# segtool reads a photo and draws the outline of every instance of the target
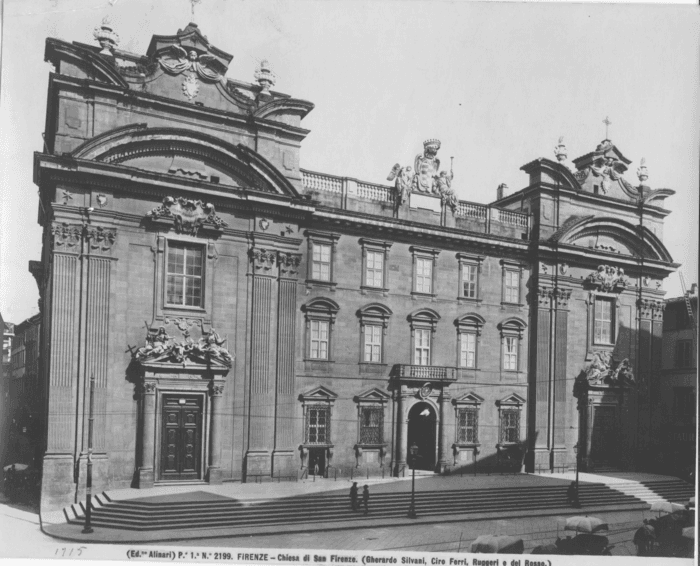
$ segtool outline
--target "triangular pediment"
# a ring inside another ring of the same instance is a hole
[[[337,399],[338,395],[334,392],[327,388],[323,386],[319,386],[307,392],[299,395],[299,399],[305,402],[311,402],[315,401],[324,402],[331,402]]]
[[[525,404],[526,399],[522,397],[516,393],[511,393],[511,394],[497,401],[497,405],[502,406],[520,406]]]
[[[360,403],[376,403],[380,402],[383,403],[387,401],[391,398],[390,394],[378,388],[372,388],[355,397],[355,402]]]
[[[481,404],[485,399],[473,392],[469,392],[453,400],[454,404],[459,405],[469,404],[473,405],[477,404]]]

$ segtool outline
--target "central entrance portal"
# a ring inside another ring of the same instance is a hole
[[[418,458],[416,462],[416,469],[434,471],[436,464],[436,425],[437,419],[435,411],[429,403],[423,402],[418,402],[409,410],[408,421],[407,448],[406,454],[410,455],[410,448],[414,443],[418,448]],[[411,463],[409,458],[409,468]]]
[[[163,395],[162,426],[162,440],[160,478],[164,480],[188,480],[201,479],[202,416],[202,396],[175,395]]]

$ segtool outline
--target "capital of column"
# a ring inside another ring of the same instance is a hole
[[[254,273],[264,275],[272,275],[272,270],[277,260],[277,251],[258,247],[254,247],[249,250],[249,253],[253,266]]]
[[[281,276],[288,277],[296,277],[299,272],[299,266],[301,262],[302,256],[301,254],[282,252],[278,252],[277,261]]]
[[[534,298],[538,307],[543,308],[550,308],[551,302],[553,295],[553,290],[551,287],[543,286],[538,286],[536,294]]]
[[[224,389],[224,385],[222,384],[214,384],[210,386],[209,392],[211,397],[221,397],[223,394]]]
[[[88,243],[90,253],[110,254],[112,250],[114,242],[116,241],[116,228],[107,228],[99,226],[88,226],[86,232],[86,239]]]
[[[154,382],[144,382],[141,388],[141,393],[144,395],[155,395],[156,389],[156,383]]]

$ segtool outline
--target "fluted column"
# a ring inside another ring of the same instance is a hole
[[[222,384],[213,384],[210,389],[210,416],[211,420],[210,441],[210,449],[209,453],[210,459],[208,474],[208,479],[210,484],[218,484],[222,483],[222,479],[220,463],[220,443],[222,423],[221,407],[221,403],[224,387]]]
[[[155,435],[155,416],[156,394],[156,384],[152,382],[145,382],[142,388],[143,416],[142,452],[141,465],[139,469],[139,488],[145,488],[152,487],[154,482]]]
[[[440,399],[440,417],[438,431],[438,472],[443,473],[448,465],[449,443],[449,434],[447,428],[446,421],[449,410],[450,394],[443,390]]]

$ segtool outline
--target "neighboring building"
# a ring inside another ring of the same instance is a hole
[[[42,315],[38,314],[16,325],[11,360],[11,375],[9,396],[11,408],[11,426],[9,435],[11,462],[29,464],[40,463],[43,456],[43,429],[42,422],[45,411],[43,384],[39,379],[40,323]]]
[[[223,78],[233,57],[210,44],[194,23],[172,36],[153,36],[145,56],[117,50],[113,31],[105,24],[95,32],[102,48],[48,39],[45,54],[56,70],[50,76],[45,153],[35,154],[35,180],[42,195],[39,220],[44,229],[42,259],[30,265],[39,285],[42,309],[42,373],[48,397],[41,508],[64,506],[84,493],[91,377],[95,376],[94,485],[98,489],[161,485],[176,481],[250,481],[309,472],[346,476],[359,467],[363,474],[404,473],[413,444],[419,451],[418,467],[442,472],[473,466],[509,465],[530,470],[573,469],[577,442],[586,466],[645,466],[650,446],[648,385],[651,368],[660,363],[663,279],[677,267],[660,239],[667,211],[660,206],[673,191],[646,187],[647,169],[640,166],[638,188],[622,176],[630,163],[610,140],[568,165],[563,144],[557,147],[557,161],[541,158],[524,166],[528,187],[511,194],[502,185],[492,206],[456,200],[451,172],[439,172],[438,140],[428,140],[410,167],[392,169],[393,187],[301,170],[298,152],[307,133],[300,122],[314,105],[271,90],[275,78],[263,61],[252,85]]]
[[[0,315],[0,327],[3,331],[2,344],[2,361],[0,365],[0,465],[6,465],[6,463],[12,463],[8,459],[10,456],[10,449],[9,436],[11,428],[12,416],[12,407],[10,395],[11,387],[11,354],[14,336],[14,324],[5,322]]]
[[[663,354],[661,371],[655,374],[655,379],[652,383],[652,396],[658,401],[654,404],[651,417],[655,434],[658,471],[687,477],[690,469],[694,469],[696,461],[697,401],[697,327],[698,305],[697,287],[694,283],[688,295],[693,315],[691,319],[685,296],[666,300],[663,323]]]

